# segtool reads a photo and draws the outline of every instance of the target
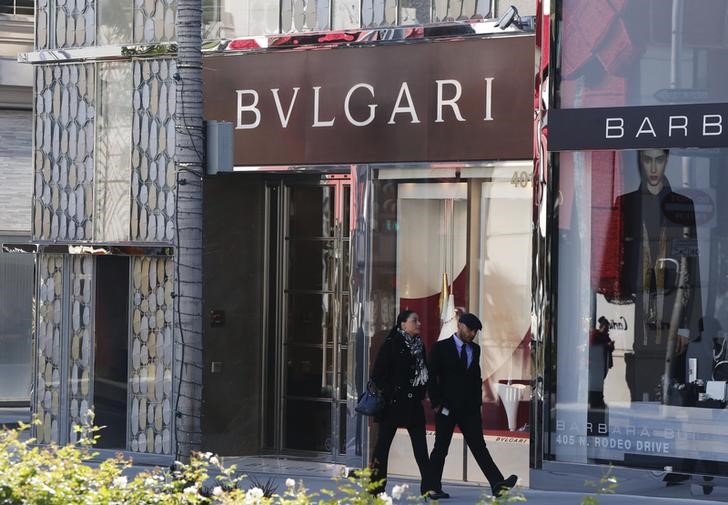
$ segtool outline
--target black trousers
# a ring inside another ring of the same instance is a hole
[[[393,419],[383,419],[379,424],[378,435],[370,465],[372,472],[372,481],[383,481],[373,493],[377,494],[385,490],[388,466],[388,458],[391,445],[398,428],[402,424]],[[408,431],[411,442],[415,460],[418,466],[421,477],[421,493],[424,494],[427,490],[425,486],[429,468],[429,459],[425,432],[424,415],[422,417],[413,415],[414,419],[404,426]]]
[[[470,450],[484,475],[492,486],[505,479],[493,460],[487,448],[482,431],[482,423],[480,410],[472,412],[462,413],[449,412],[447,416],[439,412],[436,417],[436,434],[434,447],[430,457],[430,463],[429,488],[433,490],[442,490],[441,480],[445,461],[455,426],[459,427]]]

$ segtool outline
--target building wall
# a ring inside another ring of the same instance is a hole
[[[33,410],[42,421],[34,433],[41,441],[63,443],[78,439],[74,427],[89,422],[87,411],[94,408],[116,424],[106,440],[102,431],[100,447],[169,456],[175,452],[174,421],[179,398],[174,396],[175,335],[173,331],[176,266],[171,254],[175,239],[176,185],[175,151],[176,65],[173,52],[154,58],[108,58],[81,52],[101,44],[111,44],[118,57],[122,43],[154,43],[174,40],[174,1],[134,2],[88,1],[39,4],[36,13],[36,50],[65,49],[63,55],[49,63],[40,55],[31,71],[34,78],[33,154],[32,159],[33,181],[23,193],[32,205],[32,237],[42,248],[45,243],[71,246],[88,245],[93,249],[112,243],[131,258],[98,259],[89,254],[38,254],[36,345]],[[129,305],[121,321],[108,321],[121,299]],[[128,278],[122,296],[107,284],[111,278]],[[134,25],[127,39],[120,27]],[[110,15],[108,10],[119,7],[118,18]]]
[[[81,0],[74,2],[41,2],[36,12],[35,51],[63,49],[63,61],[34,58],[33,183],[27,194],[32,198],[32,237],[39,243],[98,246],[108,244],[137,246],[142,253],[130,261],[128,354],[118,356],[130,369],[126,410],[128,430],[123,450],[167,455],[174,451],[174,440],[169,438],[178,404],[172,374],[179,362],[169,363],[168,346],[176,346],[170,356],[181,356],[180,335],[169,336],[177,264],[144,252],[144,246],[176,246],[176,195],[175,138],[178,126],[175,122],[177,88],[175,55],[170,49],[161,56],[135,58],[121,51],[122,46],[162,44],[175,41],[175,1]],[[106,302],[91,291],[76,288],[96,283],[93,256],[41,253],[39,260],[37,337],[34,410],[45,419],[37,434],[45,441],[62,443],[74,439],[72,425],[84,422],[84,408],[92,406],[95,384],[94,343],[104,336],[97,333],[90,315],[104,313],[98,305]],[[251,415],[251,406],[258,406],[260,387],[249,377],[259,377],[260,314],[259,307],[239,307],[229,302],[237,293],[235,286],[222,285],[207,291],[206,309],[225,307],[232,339],[216,340],[217,328],[206,327],[204,355],[205,419],[212,447],[243,452],[258,450],[258,416]],[[260,292],[262,228],[254,229],[253,209],[263,204],[250,186],[233,184],[218,188],[252,211],[238,214],[243,227],[231,230],[228,216],[208,220],[212,241],[208,245],[206,268],[219,277],[230,260],[246,265],[238,288]],[[383,7],[353,2],[355,27],[437,22],[454,18],[460,4],[446,8],[440,1],[433,17],[406,18],[410,13],[394,1]],[[281,15],[282,25],[274,30],[300,32],[351,26],[350,22],[328,26],[329,13],[320,8],[310,20],[301,1],[284,8],[285,2],[266,0],[265,4]],[[213,384],[231,373],[230,380],[242,380],[240,394],[234,399],[218,396]],[[240,445],[223,447],[214,435],[232,429],[239,434]],[[258,29],[238,31],[235,24],[226,37],[262,34]],[[223,361],[222,377],[211,373],[212,361]],[[214,198],[206,205],[216,214]],[[241,255],[216,253],[238,250]],[[149,339],[155,339],[154,355]]]
[[[204,361],[203,448],[224,455],[254,454],[260,449],[262,344],[264,340],[262,290],[264,279],[264,183],[259,177],[235,175],[207,178],[205,189],[205,225],[206,245],[204,253],[204,278],[212,280],[204,285],[205,334],[204,339]],[[209,316],[213,310],[224,311],[224,326],[212,326]],[[212,362],[221,367],[219,372],[212,372]]]

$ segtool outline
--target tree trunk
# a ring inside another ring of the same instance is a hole
[[[201,441],[201,413],[203,364],[202,351],[202,256],[203,196],[202,192],[204,152],[204,139],[202,107],[201,0],[177,0],[176,29],[178,44],[176,86],[176,148],[175,153],[177,205],[175,262],[176,266],[175,355],[177,388],[176,415],[176,458],[184,460],[188,459],[191,451],[199,449]]]

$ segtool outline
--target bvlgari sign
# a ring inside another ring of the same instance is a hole
[[[234,164],[238,166],[328,164],[527,159],[532,157],[532,116],[533,36],[482,38],[318,50],[278,51],[207,56],[204,60],[204,107],[206,119],[232,122],[234,127]]]

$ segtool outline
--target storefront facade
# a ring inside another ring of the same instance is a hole
[[[368,377],[370,363],[399,310],[410,308],[420,313],[427,347],[432,346],[459,306],[480,314],[483,320],[484,434],[511,453],[504,469],[527,461],[530,384],[529,331],[533,36],[524,32],[477,33],[478,23],[452,24],[448,30],[464,30],[460,36],[439,36],[427,27],[410,29],[400,41],[371,43],[358,32],[347,32],[358,44],[298,47],[294,38],[251,51],[223,50],[205,55],[205,118],[234,125],[234,171],[206,177],[206,285],[205,397],[203,413],[203,446],[224,454],[266,454],[304,457],[354,466],[366,465],[375,426],[352,410]],[[455,437],[446,477],[478,481],[475,462],[466,463],[462,441]],[[390,471],[410,475],[412,456],[406,435],[393,446]],[[513,397],[507,414],[502,404],[507,394]],[[382,29],[375,40],[386,40]]]
[[[463,3],[458,10],[474,20],[452,23],[452,6],[434,2],[422,12],[404,3],[365,13],[367,3],[320,2],[312,12],[290,5],[290,23],[263,28],[245,24],[256,6],[268,5],[281,21],[286,2],[253,2],[239,12],[240,2],[203,2],[205,117],[235,124],[235,173],[201,176],[184,157],[204,158],[201,142],[184,147],[181,136],[201,135],[201,128],[187,123],[185,90],[194,83],[177,64],[176,2],[170,0],[143,3],[91,0],[79,3],[48,2],[37,5],[34,51],[20,56],[33,72],[33,188],[26,196],[32,207],[31,239],[3,240],[6,251],[25,255],[35,266],[30,412],[40,420],[32,434],[42,443],[74,443],[93,409],[96,424],[105,426],[97,445],[103,455],[123,451],[137,462],[166,465],[196,447],[226,455],[284,455],[356,466],[367,464],[371,425],[352,410],[368,375],[370,361],[400,308],[419,310],[429,346],[460,306],[479,313],[487,327],[482,337],[485,387],[484,432],[507,450],[517,446],[524,466],[528,444],[530,244],[533,36],[519,27],[495,27],[500,2]],[[187,247],[179,209],[184,190],[197,181],[204,181],[204,331],[190,333],[181,320],[195,316],[195,306],[179,300],[185,287],[180,249]],[[392,472],[410,473],[408,447],[398,440],[393,448]],[[474,464],[453,457],[445,476],[464,479]],[[197,419],[202,423],[202,435],[182,426]],[[255,36],[228,40],[231,32]]]
[[[724,2],[585,2],[566,0],[541,3],[541,26],[536,41],[541,51],[539,129],[536,169],[535,216],[534,362],[539,389],[532,406],[537,435],[533,445],[531,485],[547,489],[583,489],[583,475],[603,475],[614,464],[621,492],[643,494],[662,492],[684,497],[687,484],[694,495],[710,494],[725,484],[728,456],[725,444],[726,373],[726,247],[725,206],[717,196],[724,192],[727,138],[724,128],[728,75],[723,64],[727,51]],[[590,20],[603,19],[598,28]]]

